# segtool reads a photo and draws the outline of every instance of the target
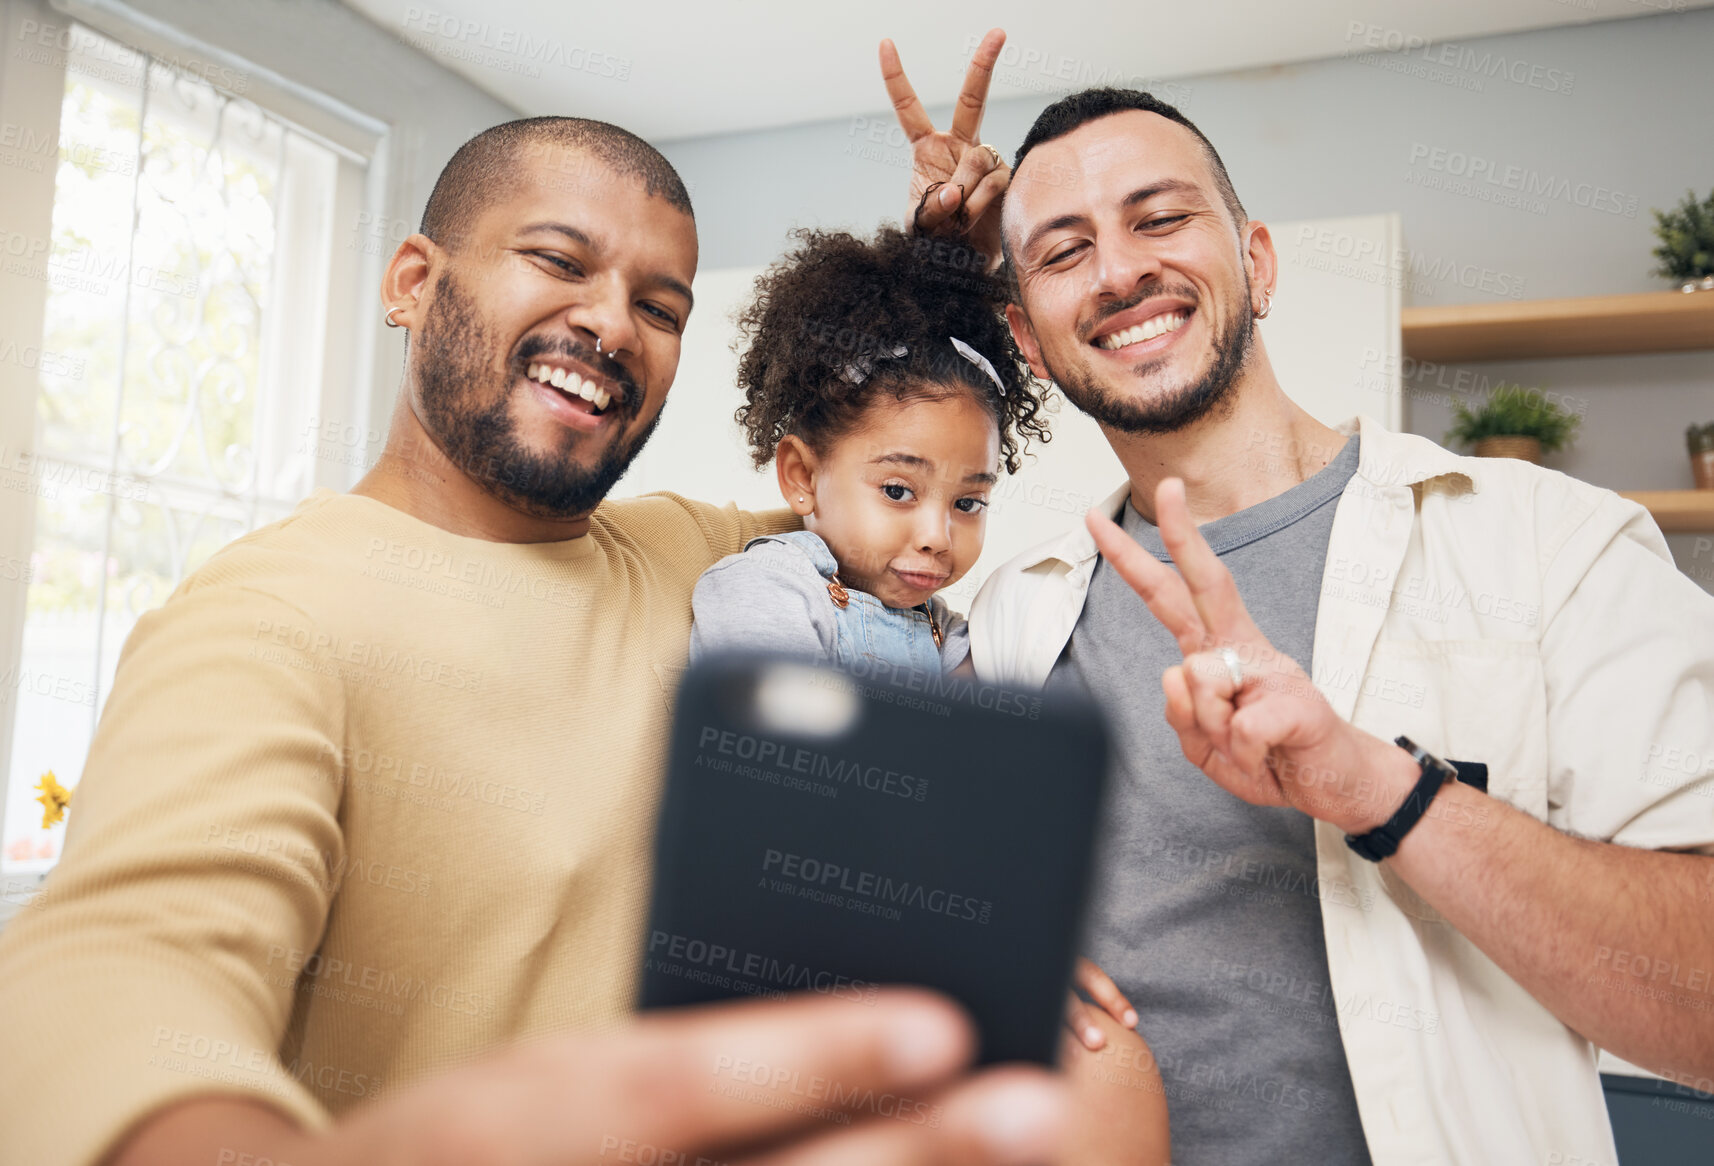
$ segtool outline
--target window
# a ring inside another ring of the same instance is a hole
[[[340,260],[334,213],[364,181],[362,163],[197,74],[73,24],[59,44],[65,67],[50,234],[33,255],[5,257],[45,286],[44,326],[37,350],[34,436],[29,446],[0,434],[0,485],[29,496],[27,529],[12,539],[27,555],[0,554],[24,592],[22,636],[0,636],[0,708],[4,803],[0,811],[0,875],[44,873],[58,857],[65,824],[44,825],[37,785],[49,774],[63,787],[75,788],[125,639],[139,616],[164,601],[182,577],[232,538],[283,516],[316,485],[348,486],[362,469],[328,457],[315,440],[318,416],[351,417],[352,385],[327,376],[330,271]],[[7,639],[21,645],[8,661]]]

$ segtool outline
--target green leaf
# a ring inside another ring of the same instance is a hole
[[[1581,417],[1566,410],[1541,394],[1540,389],[1501,385],[1474,410],[1462,400],[1454,405],[1454,423],[1445,440],[1472,445],[1484,438],[1495,436],[1525,436],[1538,438],[1545,453],[1555,451],[1571,443],[1580,425]]]
[[[1700,202],[1692,189],[1679,205],[1669,211],[1652,210],[1656,223],[1654,230],[1660,244],[1651,252],[1659,262],[1654,274],[1677,281],[1688,281],[1714,274],[1714,189],[1706,200]]]

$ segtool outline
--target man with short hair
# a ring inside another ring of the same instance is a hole
[[[918,225],[1001,239],[1015,284],[1012,331],[1033,369],[1100,424],[1129,478],[1078,530],[1017,557],[990,576],[972,609],[972,660],[985,680],[1092,691],[1113,715],[1119,754],[1088,951],[1135,1004],[1166,1081],[1175,1162],[1611,1162],[1615,1156],[1592,1044],[1705,1089],[1714,1073],[1714,930],[1706,926],[1714,871],[1714,602],[1679,572],[1647,512],[1614,494],[1518,461],[1465,458],[1362,417],[1329,429],[1296,405],[1277,381],[1253,321],[1268,315],[1278,264],[1266,225],[1248,218],[1211,143],[1174,108],[1139,92],[1098,88],[1056,101],[1034,122],[1008,176],[995,151],[972,142],[939,163],[945,186],[925,193]],[[927,119],[886,46],[882,72],[913,143]]]
[[[492,128],[460,148],[438,181],[419,232],[400,244],[382,283],[387,323],[411,330],[404,379],[383,457],[348,496],[319,490],[286,519],[235,541],[198,569],[129,638],[84,772],[63,858],[39,897],[0,936],[0,1164],[294,1163],[580,1164],[601,1161],[705,1161],[769,1147],[771,1161],[1038,1163],[1060,1144],[1065,1089],[1042,1072],[1017,1067],[965,1077],[975,1038],[956,1008],[922,991],[886,990],[867,1006],[829,999],[744,1004],[651,1018],[619,1033],[563,1035],[619,1023],[633,1004],[669,708],[686,655],[693,585],[706,566],[793,522],[787,510],[755,515],[666,495],[603,501],[656,424],[677,368],[698,250],[688,197],[672,167],[641,139],[603,122],[540,117]],[[888,1121],[875,1096],[932,1100],[933,1122]],[[799,1082],[837,1082],[840,1097],[815,1107],[792,1092]]]

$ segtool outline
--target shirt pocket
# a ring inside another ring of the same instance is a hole
[[[1382,640],[1376,644],[1352,717],[1354,724],[1389,741],[1401,734],[1448,762],[1481,762],[1488,766],[1488,794],[1544,822],[1547,817],[1546,695],[1539,649],[1532,640]],[[1428,924],[1445,921],[1384,863],[1377,872],[1388,895],[1402,912]],[[1487,824],[1486,815],[1478,811],[1471,820],[1452,823],[1482,830]]]
[[[1355,724],[1389,740],[1402,734],[1442,759],[1485,763],[1488,768],[1488,793],[1545,822],[1547,815],[1546,693],[1539,648],[1533,640],[1382,640],[1376,644],[1353,717]]]

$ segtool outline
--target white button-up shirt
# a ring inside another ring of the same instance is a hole
[[[1563,831],[1637,847],[1714,851],[1714,599],[1676,569],[1664,539],[1645,509],[1609,491],[1521,461],[1459,457],[1419,436],[1393,433],[1365,416],[1338,426],[1345,435],[1360,430],[1360,465],[1337,504],[1321,587],[1313,649],[1313,680],[1340,716],[1385,740],[1403,734],[1438,756],[1487,763],[1490,794]],[[1337,828],[1318,820],[1315,830],[1324,937],[1338,1019],[1366,1139],[1376,1166],[1512,1163],[1613,1164],[1616,1156],[1592,1046],[1556,1018],[1385,866],[1356,857]],[[1011,561],[990,576],[971,608],[972,659],[983,681],[1042,686],[1080,617],[1099,552],[1082,524]],[[1708,970],[1637,980],[1596,955],[1590,965],[1590,991],[1654,989],[1679,993],[1687,1010],[1714,1007]],[[1098,505],[1116,519],[1129,493],[1128,483]]]

